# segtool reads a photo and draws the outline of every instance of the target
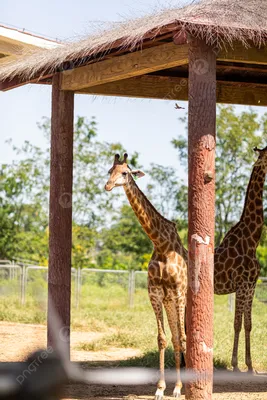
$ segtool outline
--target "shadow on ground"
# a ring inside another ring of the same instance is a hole
[[[91,361],[85,362],[82,364],[88,367],[103,366],[111,365],[109,366],[130,367],[158,368],[159,364],[159,354],[157,350],[152,351],[147,351],[144,355],[131,358],[126,360],[104,361],[98,360],[100,361]],[[175,364],[174,353],[173,349],[171,347],[167,347],[165,351],[165,368],[175,368]],[[215,369],[227,369],[227,363],[223,360],[215,357],[214,361],[214,365]],[[185,361],[182,353],[181,356],[181,368],[185,368]]]
[[[146,398],[147,399],[153,399],[158,378],[158,351],[147,352],[143,357],[137,357],[133,359],[124,361],[119,360],[106,361],[71,363],[78,366],[87,374],[90,384],[72,383],[65,385],[62,398],[67,399],[92,399],[101,398],[101,400],[108,399],[119,400],[123,399],[130,400]],[[251,374],[245,372],[235,373],[225,368],[225,363],[221,360],[215,358],[214,385],[214,393],[218,393],[218,397],[223,393],[232,393],[235,399],[239,399],[236,395],[244,393],[249,395],[254,393],[265,399],[263,393],[267,393],[267,373]],[[175,382],[175,373],[173,351],[169,347],[166,352],[166,376],[167,388],[165,392],[166,398],[171,397]],[[15,369],[17,365],[19,371],[23,365],[20,363],[0,363],[0,367],[5,365],[9,368]],[[191,379],[188,370],[182,369],[182,379],[184,385],[187,379]],[[131,378],[138,373],[135,384],[133,384]],[[139,381],[139,377],[149,376],[149,377]],[[38,370],[32,372],[37,378]],[[181,393],[184,394],[184,387]],[[46,375],[42,379],[46,380]],[[139,384],[141,381],[146,383]]]
[[[94,383],[86,385],[76,384],[69,385],[65,388],[64,395],[66,399],[78,399],[99,398],[120,399],[125,398],[130,400],[146,398],[153,399],[156,388],[157,378],[155,381],[147,384],[137,385],[118,385],[114,380],[114,384]],[[214,393],[222,394],[223,393],[267,393],[267,374],[249,374],[245,372],[235,373],[225,369],[221,369],[214,372]],[[167,388],[165,392],[166,397],[172,397],[172,392],[174,387],[175,379],[168,379],[168,370],[172,372],[171,376],[174,377],[174,370],[171,369],[167,370]],[[88,367],[82,363],[82,367],[88,372],[89,376],[91,371],[95,371],[96,367],[101,377],[101,371],[105,370],[101,368],[110,368],[110,372],[114,368],[108,363],[105,365],[92,367],[88,369]],[[126,372],[129,367],[125,367],[125,372]],[[182,390],[182,394],[184,394],[184,387]],[[153,368],[151,371],[155,371]]]

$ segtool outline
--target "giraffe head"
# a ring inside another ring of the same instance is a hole
[[[108,172],[110,175],[109,179],[105,186],[105,190],[110,191],[116,186],[123,186],[128,185],[132,178],[132,177],[137,178],[139,178],[145,175],[142,171],[138,170],[133,170],[128,166],[127,162],[127,158],[128,156],[126,152],[122,161],[120,161],[120,155],[118,154],[115,155],[114,162],[112,167]]]
[[[256,147],[255,146],[254,151],[259,153],[258,159],[254,165],[257,166],[261,166],[265,173],[267,173],[267,146],[263,149],[259,149]]]

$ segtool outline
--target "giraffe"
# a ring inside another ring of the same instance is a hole
[[[239,335],[241,330],[243,315],[244,315],[246,362],[249,372],[253,372],[250,347],[250,336],[252,325],[252,305],[256,283],[260,272],[260,266],[256,256],[256,251],[261,235],[264,222],[263,215],[263,190],[265,178],[267,171],[267,146],[263,149],[254,148],[259,154],[258,158],[253,168],[246,194],[244,208],[239,222],[230,229],[219,246],[215,249],[214,272],[214,292],[220,295],[225,294],[236,293],[235,313],[234,322],[234,342],[231,362],[233,367],[234,371],[239,371],[238,366],[238,349]]]
[[[176,229],[176,225],[162,216],[154,207],[135,183],[135,179],[145,175],[141,170],[132,170],[127,163],[127,156],[126,152],[122,161],[120,161],[120,155],[116,154],[112,168],[109,171],[110,176],[108,181],[105,186],[105,190],[110,191],[116,186],[122,186],[125,192],[130,204],[142,227],[154,245],[154,250],[148,268],[148,294],[156,317],[158,332],[158,345],[160,360],[160,378],[158,382],[155,397],[156,400],[162,400],[166,386],[164,374],[164,355],[167,345],[163,319],[163,306],[164,306],[172,336],[172,341],[174,349],[177,378],[173,394],[176,398],[180,397],[182,384],[180,377],[180,350],[185,356],[186,348],[185,321],[184,323],[187,287],[187,251],[183,246]]]

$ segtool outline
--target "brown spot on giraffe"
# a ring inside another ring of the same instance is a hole
[[[251,213],[252,212],[255,210],[255,201],[250,201],[250,204],[249,202],[247,207]]]
[[[153,243],[154,247],[154,251],[148,266],[148,290],[150,301],[154,311],[156,318],[158,330],[158,344],[160,359],[160,379],[157,386],[156,396],[162,396],[166,387],[164,375],[164,353],[167,345],[163,319],[163,306],[164,306],[172,336],[172,341],[175,353],[175,359],[177,374],[177,379],[174,391],[175,396],[180,393],[182,385],[180,378],[180,350],[185,354],[186,348],[185,321],[184,323],[187,288],[187,251],[183,246],[180,238],[176,230],[176,225],[162,216],[154,207],[135,183],[133,177],[140,177],[145,174],[139,170],[132,171],[127,164],[127,154],[125,154],[122,162],[118,154],[115,157],[114,162],[112,167],[109,171],[110,177],[105,186],[106,190],[110,191],[116,186],[122,186],[124,189],[131,206],[142,227]]]
[[[264,221],[263,220],[263,189],[265,178],[267,171],[267,147],[262,150],[255,149],[259,152],[258,158],[253,168],[247,190],[243,212],[239,222],[228,232],[220,245],[215,250],[214,277],[214,289],[216,294],[221,294],[236,293],[236,301],[234,327],[235,335],[232,356],[232,365],[234,370],[238,370],[238,350],[239,334],[241,329],[243,315],[244,321],[246,348],[246,364],[249,371],[253,371],[250,348],[251,316],[252,305],[256,283],[259,275],[260,268],[259,263],[256,257],[256,249],[259,243]],[[228,248],[228,257],[225,257],[225,252]],[[227,271],[227,275],[223,275],[223,271]]]
[[[228,258],[225,263],[225,270],[227,270],[227,271],[231,269],[233,265],[234,261],[233,259],[229,258]]]

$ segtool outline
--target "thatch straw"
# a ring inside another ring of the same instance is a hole
[[[0,80],[11,79],[16,77],[30,80],[34,76],[41,76],[45,74],[52,73],[61,68],[64,62],[106,53],[112,48],[116,47],[131,50],[141,45],[145,36],[154,39],[170,26],[172,30],[184,30],[194,36],[202,38],[209,44],[220,48],[223,43],[231,43],[235,40],[241,41],[246,47],[250,41],[256,46],[266,45],[267,39],[267,0],[201,0],[180,8],[166,9],[148,16],[115,24],[111,27],[77,42],[66,44],[58,48],[50,50],[39,50],[19,58],[16,62],[6,64],[0,71]]]

